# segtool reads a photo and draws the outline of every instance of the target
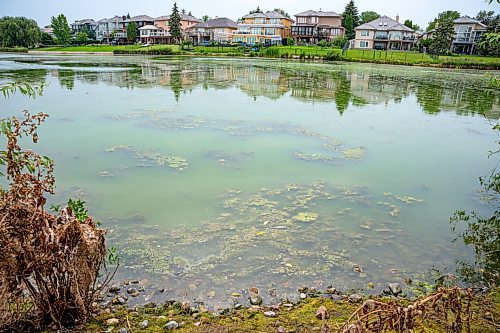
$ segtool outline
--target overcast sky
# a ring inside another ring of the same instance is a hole
[[[64,0],[0,0],[0,16],[24,16],[35,19],[40,26],[49,25],[50,17],[62,13],[66,15],[70,23],[77,19],[92,18],[96,20],[106,17],[130,13],[131,16],[143,14],[155,17],[170,14],[174,1],[168,0],[147,0],[141,1],[133,0],[86,0],[82,1]],[[271,10],[275,8],[282,8],[291,15],[310,9],[342,13],[348,0],[333,1],[319,0],[214,0],[209,1],[191,0],[178,0],[177,3],[180,9],[184,8],[195,16],[200,17],[204,15],[224,17],[228,17],[234,20],[244,15],[259,5],[262,10]],[[458,11],[463,15],[475,16],[479,10],[485,9],[499,11],[500,5],[496,4],[487,5],[484,0],[394,0],[354,0],[360,12],[370,10],[389,16],[393,18],[399,13],[402,21],[410,19],[424,28],[439,12],[452,9]]]

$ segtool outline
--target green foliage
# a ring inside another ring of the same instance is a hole
[[[332,42],[332,46],[334,47],[343,48],[348,41],[347,37],[343,36],[338,36],[340,37],[336,37]]]
[[[459,18],[461,14],[457,11],[449,10],[439,13],[438,15],[433,21],[429,22],[429,24],[426,30],[428,31],[432,30],[436,28],[436,23],[437,23],[443,20],[449,20],[453,21]]]
[[[432,38],[431,45],[431,50],[438,54],[445,54],[450,53],[450,51],[455,32],[454,31],[454,24],[452,19],[448,18],[444,18],[439,21],[439,24]]]
[[[136,23],[134,22],[129,22],[127,26],[127,38],[129,42],[135,42],[135,41],[137,37],[137,31],[138,27]]]
[[[76,219],[80,222],[84,222],[88,217],[88,211],[85,207],[85,202],[79,199],[77,200],[69,199],[67,204],[68,208],[72,211]]]
[[[174,3],[170,17],[169,21],[168,22],[170,35],[173,37],[176,42],[179,42],[181,37],[181,18],[179,14],[178,8],[176,3]]]
[[[76,42],[79,43],[83,44],[87,42],[89,38],[88,37],[87,33],[83,31],[81,31],[77,33],[75,37]]]
[[[325,60],[334,61],[338,61],[345,60],[345,59],[340,53],[333,51],[329,51],[325,58]]]
[[[479,41],[478,46],[483,52],[483,54],[487,55],[498,56],[500,55],[500,33],[490,32],[491,33],[486,33],[482,35]]]
[[[280,8],[275,8],[274,11],[279,13],[286,17],[290,18],[290,15],[284,10]]]
[[[354,29],[355,27],[352,16],[348,14],[343,16],[344,18],[342,22],[342,24],[345,29],[345,37],[350,40],[351,38],[352,40],[355,36],[355,32]]]
[[[353,0],[350,0],[347,4],[344,11],[343,15],[344,19],[348,16],[352,17],[352,21],[353,29],[358,26],[360,25],[360,19],[358,10]],[[343,26],[347,29],[347,28],[344,24]]]
[[[111,247],[108,251],[106,257],[107,262],[112,265],[114,265],[118,263],[119,262],[118,249],[115,247]]]
[[[206,22],[210,20],[210,17],[208,15],[204,15],[202,18],[202,21]]]
[[[271,57],[276,58],[274,57],[279,57],[280,54],[279,49],[278,47],[270,47],[265,49],[260,53],[265,57]]]
[[[316,44],[321,47],[326,47],[328,46],[328,42],[325,40],[321,40]]]
[[[288,37],[286,41],[286,45],[289,46],[293,46],[295,45],[295,41],[292,37]]]
[[[262,13],[264,12],[260,9],[259,5],[255,10],[251,10],[249,13],[249,14]]]
[[[7,48],[18,47],[34,48],[36,46],[40,43],[42,35],[40,29],[35,21],[24,17],[6,17],[8,16],[0,18],[0,37],[1,47]]]
[[[64,14],[61,14],[56,17],[52,17],[51,20],[51,25],[53,29],[54,36],[56,37],[56,43],[62,45],[68,45],[70,44],[71,36],[71,30],[66,17]]]
[[[374,20],[379,18],[380,16],[381,15],[374,11],[365,11],[361,13],[360,20],[360,24],[362,24],[373,21]]]
[[[405,20],[404,25],[414,30],[420,30],[420,26],[416,24],[413,23],[412,20],[407,20],[409,19]]]
[[[42,32],[41,39],[41,44],[44,45],[55,45],[55,41],[51,34],[45,33],[47,32]]]
[[[46,85],[43,83],[39,85],[34,85],[33,84],[12,82],[0,85],[0,90],[4,96],[6,98],[12,95],[18,91],[23,95],[27,96],[31,98],[35,98],[42,95],[43,90]]]

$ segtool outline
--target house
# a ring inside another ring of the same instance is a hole
[[[387,16],[383,16],[377,19],[367,23],[365,23],[355,28],[355,39],[351,41],[351,48],[360,49],[394,50],[410,50],[416,44],[416,36],[414,30],[400,23],[399,22],[399,14],[395,21]]]
[[[294,22],[292,19],[276,11],[269,11],[265,13],[254,13],[244,16],[238,23],[238,29],[233,34],[233,42],[240,42],[252,45],[257,43],[275,45],[282,44],[283,40],[291,36],[291,27]]]
[[[475,19],[471,18],[467,16],[464,16],[454,20],[455,35],[452,43],[451,50],[454,53],[458,53],[473,54],[476,48],[476,44],[481,36],[487,31],[487,26],[481,22]]]
[[[199,44],[203,42],[213,42],[228,43],[232,42],[233,33],[238,29],[237,23],[227,18],[216,18],[206,22],[202,22],[195,25],[187,29],[189,37],[193,40],[193,44]]]
[[[40,30],[44,33],[46,33],[52,36],[53,37],[55,37],[54,32],[54,31],[51,25],[46,25],[48,26],[45,26]]]
[[[96,37],[94,35],[98,25],[93,19],[84,19],[82,20],[78,20],[71,24],[71,29],[74,35],[75,35],[79,32],[84,32],[88,33],[88,37],[92,38]]]
[[[111,18],[105,18],[97,21],[96,35],[96,40],[104,43],[108,43],[113,42],[122,43],[126,42],[127,38],[125,24],[126,16],[115,16]]]
[[[308,10],[308,11],[300,13],[295,15],[296,19],[296,23],[291,28],[291,34],[297,44],[302,43],[307,43],[311,44],[319,42],[321,40],[331,41],[337,37],[344,36],[346,30],[342,26],[342,16],[334,12],[328,12]]]
[[[169,32],[169,22],[170,16],[161,16],[156,18],[155,18],[151,24],[139,28],[140,33],[139,35],[141,43],[154,44],[170,44],[174,42]],[[181,20],[180,22],[181,26],[181,30],[184,34],[187,29],[192,27],[199,23],[203,22],[202,21],[189,14],[180,14]]]

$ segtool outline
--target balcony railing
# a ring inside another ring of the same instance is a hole
[[[388,40],[389,38],[389,36],[387,35],[375,35],[374,39],[377,40]]]
[[[125,32],[118,32],[114,33],[114,38],[127,38],[127,33]]]
[[[171,35],[167,32],[163,31],[157,31],[159,32],[154,32],[142,33],[141,32],[140,37],[167,37]]]

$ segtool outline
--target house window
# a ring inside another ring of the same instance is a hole
[[[360,41],[360,48],[368,48],[368,42],[366,41]]]
[[[362,30],[360,34],[362,37],[366,37],[369,36],[369,31],[367,30]]]
[[[264,23],[264,19],[262,18],[255,18],[254,23],[256,24],[260,24]]]

